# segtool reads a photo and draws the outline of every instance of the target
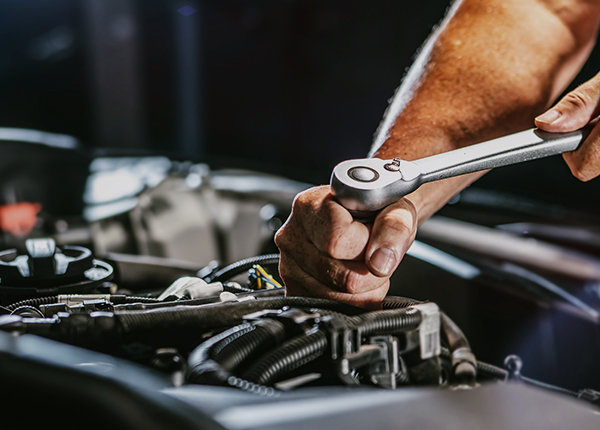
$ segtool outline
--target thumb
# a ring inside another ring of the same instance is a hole
[[[397,267],[400,261],[414,239],[416,232],[416,225],[417,215],[415,205],[405,198],[387,207],[377,216],[373,225],[369,242],[366,249],[365,256],[368,268],[370,272],[379,277],[389,277]]]
[[[593,119],[600,114],[600,73],[593,78],[570,92],[558,102],[555,106],[536,118],[535,121],[536,126],[543,130],[553,132],[566,132],[576,130],[585,126]]]

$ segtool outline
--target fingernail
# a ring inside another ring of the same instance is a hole
[[[558,111],[554,110],[550,110],[536,118],[537,121],[549,124],[551,124],[557,120],[561,115]]]
[[[395,266],[395,253],[389,249],[385,248],[378,248],[372,255],[370,259],[370,263],[373,268],[380,273],[385,276],[390,275],[393,270]]]

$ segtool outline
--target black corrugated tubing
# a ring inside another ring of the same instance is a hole
[[[356,317],[356,328],[360,331],[361,335],[365,336],[387,334],[393,333],[398,331],[413,330],[417,329],[422,320],[421,314],[417,309],[411,308],[399,308],[401,309],[386,310],[373,312]]]
[[[406,308],[421,302],[410,299],[401,297],[391,296],[387,296],[389,297],[385,297],[382,303],[382,308],[386,310]]]
[[[188,359],[187,380],[192,383],[201,384],[219,385],[225,382],[230,375],[221,365],[210,358],[210,352],[211,348],[228,337],[245,334],[252,331],[256,328],[250,323],[246,323],[233,327],[205,341],[193,350]]]
[[[243,373],[242,377],[252,382],[262,385],[270,385],[277,381],[280,377],[318,358],[323,355],[327,347],[327,336],[323,331],[319,330],[307,335],[298,336],[286,342],[276,349],[259,358],[247,371]]]
[[[285,340],[285,328],[281,322],[269,319],[265,319],[260,321],[254,326],[254,330],[244,333],[234,335],[222,340],[210,349],[210,357],[221,365],[226,370],[233,373],[239,366],[248,361],[256,359],[263,351],[269,350]]]
[[[322,356],[328,346],[327,335],[322,329],[310,334],[296,337],[258,359],[242,376],[248,380],[263,385],[269,385],[275,382],[284,375]],[[420,325],[422,318],[418,310],[411,308],[402,308],[393,310],[377,311],[349,318],[348,322],[364,336],[387,334],[405,330],[414,330]]]
[[[285,338],[285,328],[280,322],[273,320],[263,320],[255,324],[247,323],[237,326],[207,340],[197,347],[190,355],[188,360],[187,381],[191,383],[218,385],[230,384],[231,372],[246,361],[256,358],[262,351],[271,349]],[[243,385],[243,381],[237,381]]]
[[[43,297],[28,299],[13,303],[13,304],[5,306],[6,309],[13,311],[18,308],[24,306],[32,306],[37,308],[41,305],[57,303],[58,296],[50,296],[48,297]]]

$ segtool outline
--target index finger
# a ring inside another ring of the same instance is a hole
[[[329,186],[322,186],[310,189],[299,195],[293,209],[299,211],[302,225],[308,237],[318,250],[335,259],[344,260],[354,260],[362,258],[364,250],[369,240],[370,228],[363,224],[354,220],[351,214],[334,199]]]

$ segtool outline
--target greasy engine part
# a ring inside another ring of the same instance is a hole
[[[360,368],[372,384],[395,389],[397,379],[407,381],[407,375],[400,374],[399,357],[398,340],[391,337],[387,339],[382,335],[409,332],[425,327],[428,335],[434,334],[439,343],[439,318],[437,322],[437,334],[431,324],[424,323],[423,315],[432,317],[431,312],[425,313],[415,307],[408,307],[394,310],[373,312],[351,317],[314,308],[308,310],[285,308],[275,311],[265,311],[247,315],[246,322],[204,342],[190,354],[188,370],[188,381],[195,383],[211,383],[217,385],[231,384],[231,376],[236,376],[255,384],[271,386],[292,372],[322,357],[326,357],[325,367],[333,366],[341,382],[348,385],[360,385],[359,376],[355,371]],[[431,358],[439,348],[432,344],[421,358],[426,359]],[[234,373],[242,364],[246,364],[241,372]],[[432,382],[439,382],[439,375],[434,375]],[[437,307],[433,304],[428,304],[429,311]],[[403,346],[415,347],[404,340]],[[218,346],[227,342],[227,349]]]
[[[434,303],[417,304],[409,300],[391,297],[383,304],[388,310],[366,312],[325,300],[292,298],[286,299],[266,298],[250,301],[172,308],[135,312],[128,311],[125,319],[117,312],[96,311],[71,314],[60,312],[50,318],[32,318],[15,315],[0,316],[0,330],[20,335],[30,333],[91,349],[116,353],[118,344],[147,344],[155,352],[144,361],[160,370],[182,372],[180,351],[186,355],[180,332],[195,319],[203,322],[183,335],[193,339],[193,332],[200,330],[209,333],[217,327],[232,327],[204,342],[188,356],[187,383],[224,385],[263,395],[274,396],[281,390],[286,390],[317,381],[325,384],[370,385],[393,389],[401,385],[447,385],[466,386],[464,375],[456,371],[451,375],[444,374],[444,369],[456,364],[456,356],[470,357],[460,363],[472,363],[474,357],[454,324],[441,314]],[[582,399],[595,404],[599,402],[600,393],[590,389],[571,391],[521,376],[511,360],[507,370],[476,361],[477,381],[492,379],[519,382]],[[166,324],[172,336],[168,348],[156,348],[156,339],[146,336],[145,330],[158,330]],[[442,338],[448,339],[448,348],[438,345]],[[176,312],[189,315],[176,322]],[[284,303],[303,306],[299,308],[288,308]]]
[[[112,279],[113,269],[108,263],[94,259],[90,249],[76,246],[64,246],[58,249],[53,239],[45,239],[30,239],[25,242],[26,254],[20,255],[17,250],[13,249],[0,252],[0,303],[4,306],[25,299],[50,295],[80,293],[90,292],[102,284]]]
[[[6,306],[14,314],[0,316],[0,330],[19,335],[32,334],[129,359],[171,375],[173,385],[205,386],[212,385],[234,388],[269,397],[300,387],[333,385],[377,387],[391,389],[412,385],[447,386],[476,389],[479,382],[491,379],[523,383],[595,403],[600,400],[600,393],[589,389],[577,391],[567,390],[520,375],[521,360],[510,357],[506,370],[477,361],[465,336],[457,325],[434,304],[397,297],[386,297],[379,311],[367,311],[328,300],[291,297],[282,297],[283,288],[258,290],[257,275],[269,284],[272,276],[256,263],[271,264],[278,260],[277,254],[244,260],[214,272],[222,282],[208,283],[199,278],[182,277],[149,298],[120,294],[74,294],[32,298]],[[247,286],[225,282],[244,271],[252,272]],[[47,242],[38,242],[38,248],[49,247]]]

